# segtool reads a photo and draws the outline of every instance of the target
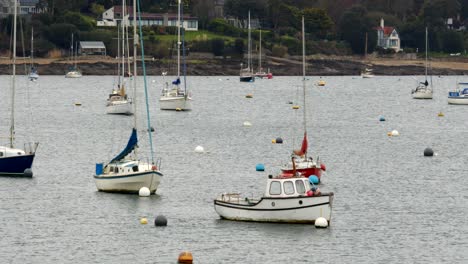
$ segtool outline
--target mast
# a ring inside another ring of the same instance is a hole
[[[425,31],[425,78],[427,84],[428,67],[428,29],[426,26]]]
[[[75,70],[77,70],[77,60],[78,46],[78,42],[76,42],[75,45],[75,52],[74,50],[75,55],[74,64]]]
[[[71,63],[73,66],[73,60],[74,60],[73,58],[74,54],[73,50],[74,46],[74,35],[72,32],[72,36],[70,50],[71,61],[72,59]]]
[[[121,29],[117,28],[118,37],[117,39],[118,47],[117,52],[118,50],[117,58],[118,56],[117,62],[118,60],[118,73],[117,71],[118,77],[118,87],[120,87],[121,83],[120,66],[120,58],[121,54],[119,53],[121,53],[120,46],[120,30]]]
[[[263,71],[262,70],[262,51],[261,49],[262,45],[261,40],[262,42],[261,33],[262,32],[260,28],[259,39],[259,72]]]
[[[250,11],[249,9],[248,16],[248,67],[249,71],[253,71],[251,69],[251,33],[250,16]]]
[[[17,0],[15,0],[14,7],[14,15],[13,20],[14,18],[13,41],[13,49],[12,64],[13,62],[12,71],[12,82],[11,101],[11,115],[10,136],[10,148],[14,148],[14,120],[15,98],[15,94],[16,72],[16,48],[17,26]]]
[[[368,34],[366,31],[365,40],[365,59],[367,59],[368,45],[367,47],[368,43]]]
[[[137,96],[136,92],[137,82],[137,51],[138,45],[137,24],[137,17],[136,12],[137,6],[136,1],[138,0],[133,0],[133,64],[134,68],[133,79],[133,93],[134,121],[134,127],[136,130],[137,122],[137,105],[136,100]],[[135,151],[135,156],[136,154],[136,149]]]
[[[34,28],[32,26],[31,37],[31,69],[34,65],[34,62],[33,57],[34,59],[33,52],[34,54],[33,45],[34,38],[33,36],[34,32]]]
[[[304,20],[304,16],[302,16],[302,50],[303,56],[302,60],[303,66],[303,81],[302,79],[303,85],[303,117],[304,133],[308,132],[307,131],[306,120],[307,120],[306,115],[306,75],[305,69],[306,69],[305,55],[306,57],[305,48],[305,31]]]
[[[125,0],[122,0],[122,56],[121,60],[122,72],[122,86],[125,76],[125,22],[125,8],[126,8],[125,4]]]
[[[181,27],[180,23],[181,7],[181,0],[178,0],[178,12],[177,29],[178,36],[177,41],[177,77],[180,78],[180,47],[181,43],[180,36]]]

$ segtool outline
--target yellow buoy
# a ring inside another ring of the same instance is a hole
[[[77,102],[76,104],[75,102],[75,106],[81,106],[82,104]]]
[[[147,224],[148,222],[147,218],[144,217],[140,219],[140,223],[143,224]]]
[[[292,109],[296,109],[296,110],[300,108],[298,105],[294,105],[293,107],[292,105]]]
[[[387,136],[391,137],[392,136],[392,132],[388,132],[387,135]]]
[[[193,257],[191,253],[191,252],[186,251],[184,252],[183,252],[179,254],[178,263],[193,263]]]
[[[444,117],[444,113],[440,112],[438,113],[438,117]]]
[[[276,139],[272,139],[271,143],[272,142],[274,145],[276,143]]]
[[[182,109],[181,108],[177,108],[174,110],[178,111],[182,111]]]
[[[244,97],[249,98],[253,98],[253,95],[252,94],[248,94]]]
[[[325,86],[325,81],[324,80],[320,80],[319,82],[318,80],[318,86]]]

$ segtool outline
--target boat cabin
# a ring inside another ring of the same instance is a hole
[[[307,191],[311,190],[311,187],[308,178],[302,177],[294,177],[290,178],[272,178],[268,179],[266,189],[263,197],[271,197],[275,198],[282,197],[290,197],[307,196]]]
[[[0,146],[0,158],[3,157],[7,157],[18,156],[25,155],[25,151],[24,151],[20,149],[16,149]]]
[[[108,174],[112,173],[116,174],[125,173],[129,173],[138,172],[139,170],[139,166],[138,161],[124,161],[122,162],[110,163],[104,167],[104,174]]]

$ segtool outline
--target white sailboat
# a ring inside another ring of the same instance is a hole
[[[241,63],[240,76],[240,81],[243,82],[253,82],[255,81],[255,77],[253,73],[251,50],[252,43],[251,45],[251,33],[250,14],[250,10],[248,13],[248,59],[247,66],[246,68],[242,68],[243,65]]]
[[[187,92],[187,86],[185,68],[185,50],[184,39],[181,43],[181,0],[178,0],[178,9],[177,32],[177,78],[173,81],[171,85],[167,82],[165,84],[163,89],[159,101],[161,110],[191,110],[192,106],[192,101],[191,94]],[[180,45],[183,45],[182,49],[184,53],[184,71],[183,90],[181,87],[180,69],[181,63],[181,49]]]
[[[433,97],[432,80],[430,84],[428,81],[428,30],[426,26],[425,37],[425,81],[423,82],[419,82],[418,85],[412,92],[413,99],[432,99]]]
[[[130,65],[129,61],[128,73],[126,73],[125,64],[125,57],[128,61],[129,56],[128,51],[129,51],[128,42],[128,19],[125,13],[126,8],[125,4],[125,0],[122,0],[122,16],[123,18],[121,24],[122,33],[120,35],[120,30],[118,30],[118,49],[119,57],[121,57],[121,62],[119,59],[118,68],[118,82],[117,87],[114,87],[112,91],[107,100],[106,107],[106,114],[120,114],[129,115],[133,114],[132,100],[129,97],[126,92],[126,88],[127,82],[126,75],[131,76],[133,75],[130,71]],[[120,49],[120,38],[122,42],[122,49]]]
[[[365,68],[362,72],[361,70],[361,77],[364,78],[373,78],[374,76],[373,70],[371,67],[373,66],[369,63],[367,63]],[[368,38],[368,34],[366,31],[365,42],[365,56],[364,60],[366,61],[367,60]]]
[[[13,32],[12,70],[11,81],[11,109],[10,118],[11,126],[10,124],[9,146],[0,146],[0,175],[13,176],[23,176],[32,177],[32,167],[38,143],[31,144],[31,143],[23,145],[25,150],[15,147],[15,106],[16,72],[16,59],[17,25],[17,5],[18,1],[14,1]],[[5,96],[1,97],[5,99]]]
[[[138,40],[140,41],[142,62],[143,69],[147,119],[148,134],[151,157],[148,162],[139,158],[136,151],[138,146],[137,127],[137,121],[136,100],[134,100],[134,122],[130,138],[125,148],[114,158],[107,164],[100,163],[96,164],[96,173],[94,176],[96,186],[99,191],[112,192],[137,193],[143,187],[148,187],[151,193],[155,193],[163,175],[159,170],[161,160],[155,161],[152,140],[150,119],[148,105],[148,97],[146,77],[146,71],[144,57],[143,39],[140,19],[139,24],[139,37],[137,34],[137,18],[136,14],[137,10],[136,1],[138,0],[133,0],[133,30],[134,50],[133,57],[137,58]],[[137,69],[136,58],[133,62],[134,70],[134,76],[133,81],[134,87],[137,87]]]
[[[71,57],[73,65],[69,67],[69,69],[65,76],[67,78],[80,78],[82,77],[82,73],[81,72],[78,68],[77,65],[76,57],[74,50],[75,50],[74,45],[73,33],[72,32],[71,50]],[[76,49],[77,51],[77,48]]]
[[[255,74],[255,77],[263,79],[271,79],[273,78],[273,74],[271,73],[269,69],[268,70],[266,73],[262,67],[262,32],[260,29],[259,34],[259,55],[258,53],[259,59],[259,65],[258,70]]]
[[[34,81],[38,79],[39,77],[39,75],[37,69],[34,65],[34,50],[33,45],[34,39],[33,34],[34,36],[34,28],[32,28],[31,31],[31,54],[30,52],[31,61],[30,70],[28,76],[29,80]]]

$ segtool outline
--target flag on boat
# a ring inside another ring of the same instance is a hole
[[[181,83],[180,78],[177,78],[176,80],[171,83],[174,85],[179,85]]]
[[[307,152],[308,146],[307,135],[305,131],[303,141],[302,140],[302,145],[300,150],[294,150],[294,154],[299,156],[303,156]]]

